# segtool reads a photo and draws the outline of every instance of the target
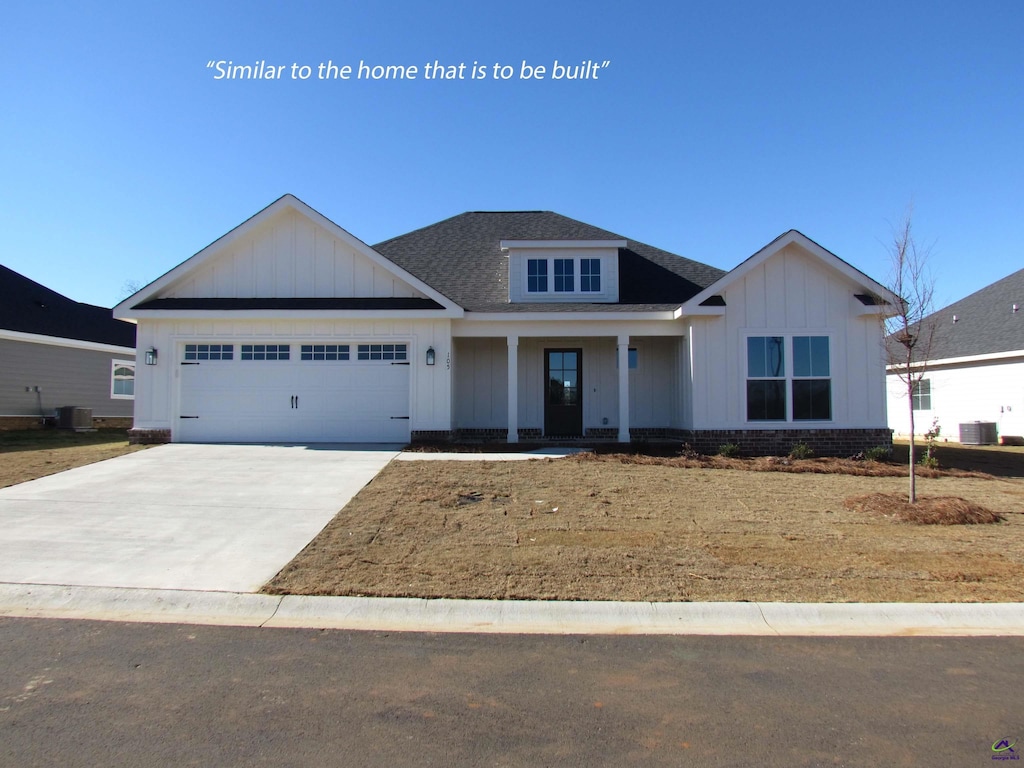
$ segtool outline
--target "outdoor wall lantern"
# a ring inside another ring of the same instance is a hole
[[[431,366],[435,365],[435,361],[436,357],[434,347],[429,347],[426,351],[426,365]]]
[[[156,348],[152,347],[145,351],[145,365],[156,365],[158,357],[158,352]]]

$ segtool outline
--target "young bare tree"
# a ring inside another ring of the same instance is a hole
[[[933,311],[934,281],[928,270],[929,248],[919,248],[912,233],[912,211],[910,209],[894,232],[890,247],[891,273],[888,287],[898,299],[894,313],[884,319],[888,364],[891,371],[897,375],[907,396],[909,416],[909,503],[916,503],[915,409],[914,397],[926,372],[935,332],[935,323],[931,317]]]

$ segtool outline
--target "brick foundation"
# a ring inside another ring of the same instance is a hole
[[[129,443],[135,445],[158,444],[162,444],[171,442],[171,429],[143,429],[133,428],[128,430]]]
[[[877,446],[892,446],[892,431],[887,428],[869,429],[794,429],[772,430],[697,430],[680,432],[680,438],[693,449],[703,454],[715,454],[723,444],[734,444],[738,446],[741,454],[747,456],[788,454],[796,444],[804,443],[813,451],[815,456],[851,456]]]

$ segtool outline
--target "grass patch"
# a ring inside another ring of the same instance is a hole
[[[270,593],[512,599],[684,601],[932,602],[1024,601],[1024,482],[950,468],[918,480],[921,495],[957,497],[1006,518],[996,526],[894,525],[892,519],[848,508],[844,500],[876,494],[900,495],[907,484],[900,467],[865,461],[831,464],[837,460],[746,459],[612,454],[526,462],[393,462],[346,507],[303,552],[263,589]],[[864,474],[838,474],[839,465]]]
[[[126,430],[98,430],[94,432],[76,432],[68,430],[44,430],[0,431],[0,487],[5,487],[146,448],[142,446],[129,445]]]

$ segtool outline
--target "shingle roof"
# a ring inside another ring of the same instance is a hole
[[[530,311],[667,311],[675,308],[724,275],[724,271],[549,211],[518,211],[514,212],[468,212],[373,246],[375,250],[469,311],[491,312]],[[619,252],[619,303],[509,303],[508,258],[499,248],[500,240],[610,240],[627,240],[627,246]]]
[[[0,329],[135,348],[135,324],[113,319],[112,309],[76,302],[23,276],[4,266],[0,266]]]
[[[935,322],[934,336],[928,357],[934,360],[1017,351],[1024,351],[1024,268],[930,315],[925,322]],[[1012,311],[1016,303],[1018,311]]]

